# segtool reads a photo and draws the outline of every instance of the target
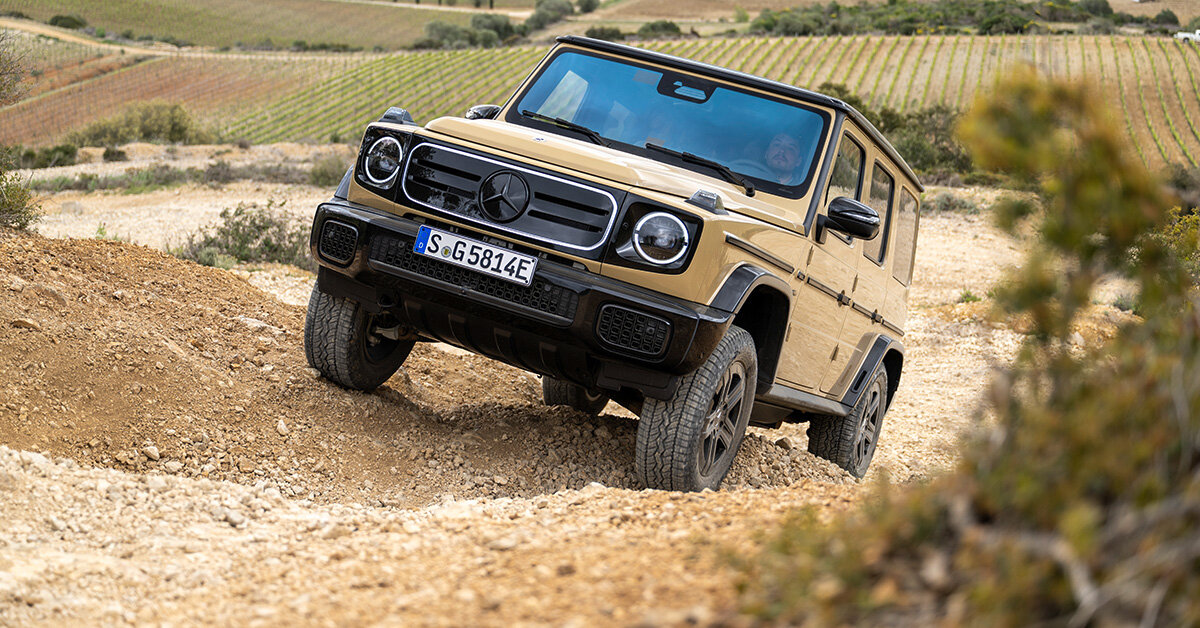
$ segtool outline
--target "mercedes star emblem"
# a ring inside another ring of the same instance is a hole
[[[484,181],[479,190],[480,205],[484,214],[491,219],[497,222],[509,222],[520,216],[528,204],[530,197],[528,185],[518,174],[506,171],[501,171],[493,174]]]

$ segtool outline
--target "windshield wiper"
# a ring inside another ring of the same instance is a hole
[[[724,180],[744,187],[746,196],[751,197],[755,195],[755,189],[751,182],[731,170],[726,166],[718,162],[687,152],[676,151],[657,144],[647,142],[643,145],[646,149],[653,150],[677,157],[686,162],[707,167],[719,173]]]
[[[587,137],[595,143],[607,147],[609,146],[606,140],[596,131],[588,127],[564,119],[559,117],[553,117],[527,110],[520,110],[522,116],[556,125],[579,133]]]

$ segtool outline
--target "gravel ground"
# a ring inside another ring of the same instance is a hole
[[[299,344],[311,275],[285,266],[246,267],[231,273],[183,262],[147,248],[90,239],[98,221],[142,244],[161,246],[181,224],[204,224],[222,207],[260,198],[251,183],[139,195],[54,195],[45,204],[80,203],[87,219],[50,216],[41,232],[84,239],[0,238],[0,543],[0,624],[125,623],[374,623],[431,625],[709,623],[734,620],[735,576],[721,554],[749,552],[761,542],[756,534],[799,506],[811,506],[826,520],[864,501],[878,482],[917,482],[955,463],[955,437],[973,422],[991,370],[1010,361],[1021,339],[1009,324],[990,320],[984,303],[957,303],[964,289],[983,297],[1022,248],[990,226],[986,215],[923,215],[908,327],[906,370],[867,481],[858,482],[806,451],[804,425],[751,431],[723,490],[690,496],[638,489],[631,474],[636,420],[614,404],[595,420],[542,404],[536,376],[442,345],[420,346],[388,385],[372,394],[349,393],[311,375]],[[328,191],[296,186],[288,206],[308,212]],[[166,198],[181,198],[169,221],[156,220]]]

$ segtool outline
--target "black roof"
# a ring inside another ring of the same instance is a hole
[[[704,63],[613,42],[572,35],[558,36],[557,41],[674,67],[712,77],[738,83],[782,96],[803,100],[843,112],[863,128],[916,186],[920,193],[925,189],[911,168],[891,144],[875,126],[857,110],[842,100],[780,82]]]

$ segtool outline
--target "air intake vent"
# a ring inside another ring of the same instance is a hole
[[[658,317],[615,305],[610,304],[602,307],[597,325],[597,334],[604,342],[619,348],[650,356],[658,356],[664,352],[670,335],[671,323]]]
[[[330,220],[325,222],[322,228],[319,244],[319,252],[322,257],[337,264],[346,265],[354,258],[358,235],[357,230],[352,226],[339,222]]]

